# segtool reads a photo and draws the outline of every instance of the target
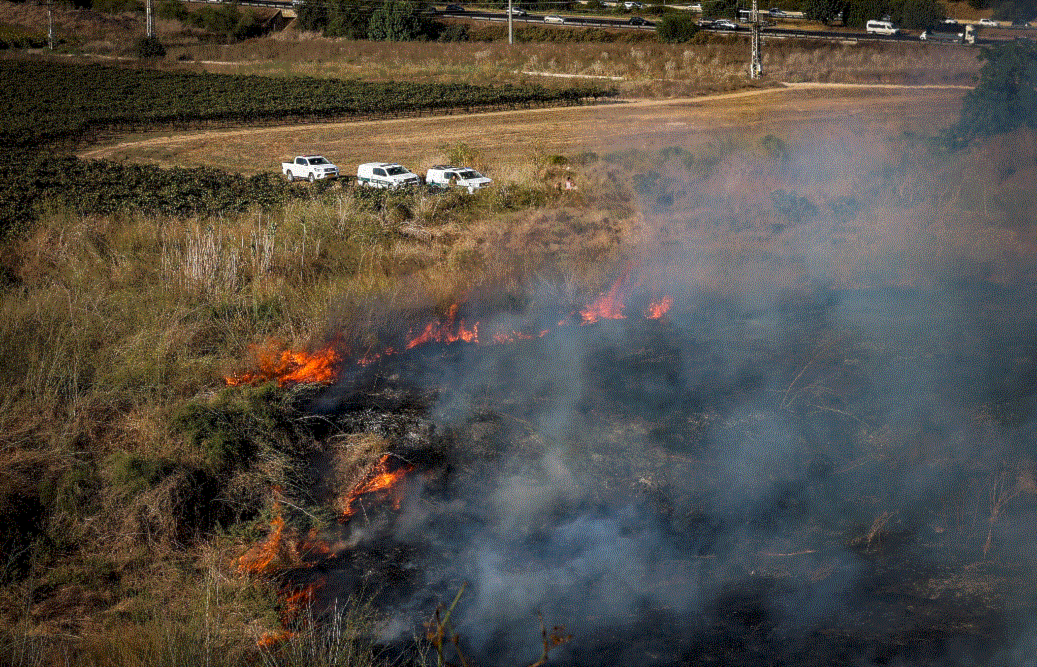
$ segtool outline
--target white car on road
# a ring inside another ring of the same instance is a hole
[[[999,27],[999,22],[993,19],[989,18],[981,18],[978,23],[982,26],[993,27]]]
[[[564,24],[565,20],[562,16],[556,15],[548,15],[544,17],[544,23],[549,23]]]

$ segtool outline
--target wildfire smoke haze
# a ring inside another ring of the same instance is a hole
[[[390,353],[345,373],[316,400],[314,410],[347,434],[376,433],[401,460],[422,462],[407,474],[405,496],[375,491],[335,530],[342,545],[319,569],[325,580],[313,603],[320,610],[370,584],[383,617],[377,636],[388,652],[412,657],[411,638],[464,585],[452,618],[461,650],[479,666],[530,664],[540,652],[538,613],[573,636],[551,659],[570,665],[829,665],[1026,666],[1033,655],[1037,585],[1030,551],[1037,512],[1037,454],[1033,442],[1035,293],[1032,280],[1002,282],[957,273],[949,244],[919,222],[920,211],[890,213],[881,203],[869,242],[891,247],[865,259],[854,255],[862,244],[825,242],[843,220],[868,214],[862,201],[832,200],[830,215],[809,199],[798,179],[828,183],[843,146],[834,141],[810,154],[779,157],[787,180],[750,203],[710,199],[742,165],[740,155],[719,163],[707,180],[672,162],[641,182],[647,230],[658,250],[641,274],[631,269],[581,303],[558,303],[534,294],[525,310],[496,313],[473,300],[406,327]],[[759,251],[745,235],[724,246],[755,215],[783,247]],[[340,492],[339,500],[392,472],[373,466],[371,476]]]

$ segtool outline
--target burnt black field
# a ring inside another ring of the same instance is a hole
[[[551,652],[551,665],[1032,665],[1037,634],[1033,556],[1037,495],[1032,415],[1036,373],[1034,292],[977,283],[930,289],[823,290],[757,299],[682,298],[662,320],[633,318],[557,328],[541,338],[504,345],[433,345],[348,374],[312,406],[346,432],[376,432],[390,440],[395,457],[417,464],[400,511],[367,498],[363,515],[339,527],[350,548],[298,576],[299,584],[320,579],[319,608],[359,592],[373,595],[384,617],[378,641],[403,663],[416,661],[423,624],[466,587],[451,618],[463,658],[480,665],[529,665],[541,654],[541,624],[563,626],[572,640]],[[508,315],[534,329],[557,313]],[[462,663],[453,645],[444,657]]]

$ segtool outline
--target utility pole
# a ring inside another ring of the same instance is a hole
[[[509,45],[514,44],[513,23],[512,4],[512,0],[508,0],[508,40]]]
[[[146,0],[146,38],[154,38],[153,6],[153,0]]]
[[[54,49],[54,41],[53,18],[52,11],[53,13],[53,0],[48,0],[47,6],[48,8],[48,42],[49,48],[52,52]]]
[[[749,74],[751,79],[759,79],[762,73],[761,48],[761,26],[757,0],[753,0],[752,4],[751,21],[751,57],[750,70]]]

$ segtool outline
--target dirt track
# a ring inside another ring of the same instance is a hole
[[[807,134],[850,131],[857,133],[877,130],[894,135],[904,131],[929,131],[950,124],[956,117],[965,88],[954,86],[898,86],[809,83],[693,98],[631,101],[595,106],[506,111],[491,113],[194,132],[137,139],[81,152],[83,157],[153,162],[168,166],[213,165],[244,173],[269,171],[295,154],[324,153],[346,169],[363,161],[399,161],[419,171],[443,159],[444,150],[463,142],[497,164],[515,162],[535,152],[572,155],[583,151],[608,152],[635,148],[656,149],[668,146],[693,147],[725,134],[776,135],[791,139]]]

